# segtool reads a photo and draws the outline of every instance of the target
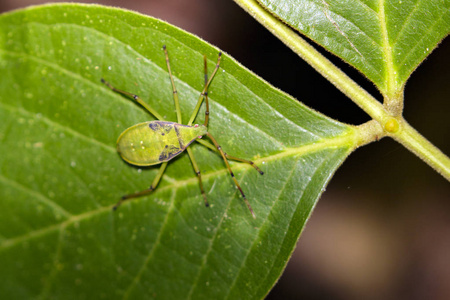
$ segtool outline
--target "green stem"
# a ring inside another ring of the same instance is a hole
[[[393,138],[419,157],[432,167],[450,182],[450,159],[421,135],[412,127],[405,121],[403,119],[400,123],[400,129],[398,133],[390,136]]]
[[[288,26],[267,11],[255,0],[233,0],[240,6],[292,50],[354,102],[377,122],[381,125],[383,131],[377,126],[370,122],[365,126],[354,127],[358,128],[360,136],[356,146],[362,145],[386,135],[390,136],[414,153],[431,166],[448,180],[450,181],[450,159],[411,127],[401,116],[401,109],[394,110],[387,106],[385,107],[321,54],[313,47]],[[364,130],[371,131],[363,133]]]
[[[334,85],[374,119],[384,124],[388,117],[389,117],[383,107],[383,105],[368,93],[342,71],[334,65],[294,31],[271,14],[258,4],[257,0],[233,0],[291,49]]]

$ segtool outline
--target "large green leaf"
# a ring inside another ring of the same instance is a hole
[[[209,93],[211,102],[210,131],[229,154],[254,160],[266,173],[262,176],[246,164],[232,163],[232,167],[256,214],[256,219],[252,218],[235,187],[221,159],[217,154],[198,144],[192,146],[203,175],[206,192],[212,206],[205,209],[196,176],[185,153],[170,163],[157,190],[151,195],[124,203],[115,213],[111,209],[121,195],[148,187],[159,168],[137,168],[127,164],[116,154],[115,143],[120,133],[129,126],[153,118],[131,100],[114,93],[100,83],[102,77],[119,88],[138,94],[168,120],[176,120],[169,78],[162,49],[163,43],[168,47],[185,122],[195,105],[203,85],[203,54],[207,55],[211,71],[217,58],[218,50],[195,37],[161,21],[126,11],[98,6],[69,5],[65,4],[31,8],[0,16],[0,260],[0,299],[58,298],[201,299],[255,299],[264,297],[280,275],[313,208],[330,177],[354,146],[355,130],[312,111],[258,78],[225,54]]]
[[[285,22],[321,45],[359,70],[375,83],[384,95],[390,96],[401,88],[414,70],[423,60],[450,31],[450,0],[409,0],[405,1],[393,0],[380,1],[370,0],[345,1],[337,0],[257,0],[270,11]]]

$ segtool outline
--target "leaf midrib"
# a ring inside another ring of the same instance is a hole
[[[256,164],[260,165],[292,156],[299,156],[331,148],[350,148],[350,142],[354,137],[352,133],[347,135],[314,143],[308,145],[292,148],[288,148],[284,151],[270,156],[253,160]],[[67,226],[71,224],[108,211],[112,212],[111,205],[109,205],[77,215],[73,215],[63,222],[29,232],[21,236],[4,240],[0,245],[0,250],[8,248],[27,240],[58,229],[62,226]],[[197,183],[197,177],[193,177],[188,179],[176,181],[176,182],[157,189],[153,193],[154,196],[165,191],[174,189]],[[207,173],[202,176],[206,179],[216,177],[228,172],[226,168],[224,168],[213,172]],[[233,169],[236,170],[251,169],[252,167],[244,163],[233,163]],[[140,201],[144,198],[139,198],[133,201]]]
[[[388,100],[393,98],[395,93],[396,85],[396,78],[395,74],[397,73],[394,67],[392,53],[392,46],[390,43],[389,38],[386,21],[385,4],[385,0],[380,0],[379,12],[378,15],[380,22],[382,38],[382,46],[383,52],[385,56],[384,58],[386,69],[386,90],[385,97],[388,98],[384,100]]]

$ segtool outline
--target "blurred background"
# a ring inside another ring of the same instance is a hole
[[[319,202],[284,273],[266,299],[450,299],[450,184],[423,162],[392,140],[386,138],[356,150],[336,173]],[[197,35],[226,52],[264,79],[312,108],[342,122],[357,125],[370,120],[366,114],[255,21],[231,0],[111,0],[100,0],[95,3],[125,8],[162,19]],[[450,40],[446,39],[413,74],[406,86],[404,116],[408,122],[446,154],[450,154],[450,59]],[[320,49],[330,59],[373,95],[381,99],[377,90],[356,71]],[[57,1],[17,0],[0,0],[0,12]],[[86,3],[95,1],[77,1]]]

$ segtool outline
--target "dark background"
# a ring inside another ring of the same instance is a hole
[[[283,275],[266,299],[450,299],[450,186],[447,181],[419,159],[392,140],[386,138],[356,150],[336,173],[319,202]],[[342,122],[358,125],[370,120],[367,115],[241,9],[231,0],[127,0],[103,1],[95,3],[125,8],[165,20],[195,34],[233,56],[245,66],[272,84],[313,108]],[[447,38],[413,74],[406,86],[404,116],[408,122],[446,154],[450,153],[450,47],[450,42]],[[374,96],[381,98],[374,86],[353,69],[321,50],[328,57]],[[0,0],[0,12],[53,1],[11,0]],[[90,4],[95,1],[78,1]]]

